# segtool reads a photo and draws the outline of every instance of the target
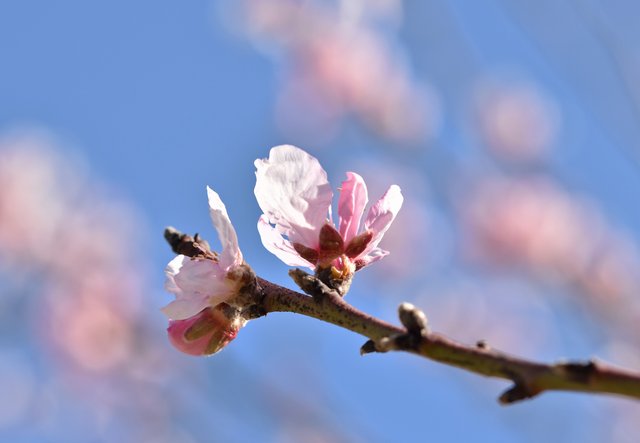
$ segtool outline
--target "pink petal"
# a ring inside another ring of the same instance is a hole
[[[202,356],[209,343],[209,337],[202,337],[197,340],[189,341],[185,340],[184,335],[185,331],[188,329],[197,321],[200,314],[194,316],[187,319],[181,320],[170,321],[167,331],[170,343],[178,350],[189,355],[198,356]]]
[[[356,266],[358,270],[375,262],[383,258],[389,254],[389,252],[376,247],[375,249],[371,250],[368,254],[361,257],[356,260]]]
[[[183,320],[178,320],[170,321],[169,326],[167,330],[169,339],[172,345],[182,352],[187,354],[196,356],[209,355],[220,350],[236,337],[240,325],[230,321],[224,315],[221,311],[212,308],[208,308],[203,310],[195,315]],[[198,322],[199,333],[193,334],[193,327]],[[197,337],[189,337],[190,334]]]
[[[161,310],[171,319],[184,319],[196,314],[206,306],[214,306],[227,300],[234,292],[233,284],[226,279],[226,271],[222,269],[218,263],[208,259],[192,259],[183,255],[178,255],[168,265],[165,272],[166,276],[165,289],[177,296],[175,300]]]
[[[275,255],[286,264],[290,266],[303,266],[312,268],[313,270],[314,266],[298,254],[293,247],[290,241],[284,239],[278,231],[269,224],[266,216],[262,215],[259,220],[257,225],[262,243],[267,250]]]
[[[346,244],[357,235],[361,219],[366,205],[368,201],[367,188],[363,178],[358,174],[351,172],[347,172],[347,178],[342,184],[338,205],[339,225],[339,231]]]
[[[208,201],[210,210],[210,215],[213,223],[216,229],[222,246],[222,250],[220,256],[220,266],[224,269],[228,271],[230,267],[242,264],[243,259],[242,254],[239,248],[237,236],[234,228],[229,218],[224,204],[217,193],[207,186]]]
[[[283,145],[272,148],[268,159],[259,159],[255,161],[256,171],[256,185],[254,191],[259,205],[271,224],[276,225],[279,232],[288,236],[290,241],[300,243],[314,249],[317,245],[319,231],[326,222],[333,195],[324,170],[316,158],[295,146]]]
[[[362,255],[363,256],[368,254],[376,247],[395,218],[401,207],[403,202],[403,197],[400,188],[396,185],[392,185],[378,201],[370,208],[364,224],[364,229],[373,231],[373,237],[367,248]]]

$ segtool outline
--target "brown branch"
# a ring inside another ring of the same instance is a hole
[[[472,346],[465,345],[439,334],[430,332],[424,328],[417,333],[384,322],[358,310],[330,291],[312,291],[313,298],[263,280],[258,279],[265,312],[293,312],[325,321],[358,333],[370,339],[363,347],[362,352],[384,352],[395,350],[410,352],[436,361],[482,375],[512,380],[515,385],[500,396],[500,402],[506,404],[533,397],[544,391],[557,390],[617,394],[640,399],[640,373],[617,368],[593,361],[583,363],[573,362],[546,364],[529,361],[492,349],[482,342]],[[407,309],[407,304],[402,304],[401,315],[406,315],[407,311],[422,314],[414,309]],[[405,320],[405,325],[416,320],[410,316],[411,320]],[[310,281],[315,278],[308,275]],[[306,290],[311,288],[302,286]]]
[[[297,269],[290,272],[291,277],[309,296],[272,283],[258,277],[256,282],[253,304],[245,309],[247,319],[265,316],[270,312],[291,312],[315,318],[355,332],[370,339],[361,348],[362,355],[373,352],[406,351],[448,365],[457,367],[481,375],[511,380],[514,384],[498,398],[502,405],[533,397],[545,391],[576,391],[590,393],[615,394],[640,399],[640,373],[607,365],[593,360],[585,362],[562,362],[547,364],[527,360],[492,349],[483,342],[479,342],[474,346],[465,345],[440,334],[429,332],[425,313],[404,302],[399,309],[400,319],[404,327],[398,327],[362,312],[345,302],[341,296],[317,278]],[[202,240],[197,239],[172,231],[174,241],[171,245],[174,250],[203,252]],[[198,242],[195,248],[185,247],[184,242]]]

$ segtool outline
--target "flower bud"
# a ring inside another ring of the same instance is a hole
[[[213,307],[207,307],[192,317],[182,320],[171,320],[167,330],[170,342],[179,350],[187,354],[196,356],[211,355],[221,350],[235,338],[240,328],[247,322],[238,315],[237,310],[224,303]]]

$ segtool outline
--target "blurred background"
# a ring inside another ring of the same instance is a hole
[[[78,0],[0,2],[0,394],[0,440],[10,442],[269,442],[536,441],[635,442],[640,431],[640,404],[625,399],[556,393],[504,408],[495,399],[508,385],[404,354],[358,356],[363,337],[294,314],[273,314],[250,323],[223,352],[211,358],[192,358],[170,348],[160,308],[172,299],[163,289],[163,268],[173,256],[161,236],[165,225],[202,235],[218,247],[208,215],[205,184],[219,192],[236,227],[245,258],[263,278],[291,287],[286,266],[262,248],[255,226],[260,211],[253,196],[254,162],[276,144],[293,143],[318,156],[336,188],[348,169],[364,175],[373,201],[393,182],[402,186],[406,204],[382,244],[392,255],[357,274],[348,301],[366,311],[395,323],[397,304],[407,300],[425,309],[433,329],[465,342],[485,339],[491,346],[537,360],[598,358],[640,370],[640,253],[640,89],[639,4],[628,0],[509,1],[287,0],[89,2]]]

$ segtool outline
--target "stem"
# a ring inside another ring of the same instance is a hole
[[[262,306],[266,312],[291,312],[300,314],[327,322],[349,330],[374,340],[381,339],[392,335],[405,333],[405,330],[362,312],[345,302],[341,297],[330,294],[325,297],[311,297],[275,284],[258,277],[257,280],[262,292]]]
[[[510,380],[515,384],[500,396],[500,403],[507,404],[533,397],[544,391],[572,391],[615,394],[640,399],[640,373],[618,368],[594,361],[582,362],[561,362],[554,364],[546,364],[527,360],[492,349],[482,342],[474,346],[465,345],[439,334],[425,331],[417,335],[358,310],[331,291],[311,297],[258,278],[259,291],[264,312],[292,312],[321,320],[344,328],[369,338],[374,344],[373,352],[385,352],[390,350],[405,351],[448,365],[457,367],[480,375]],[[386,346],[379,346],[386,339]]]

